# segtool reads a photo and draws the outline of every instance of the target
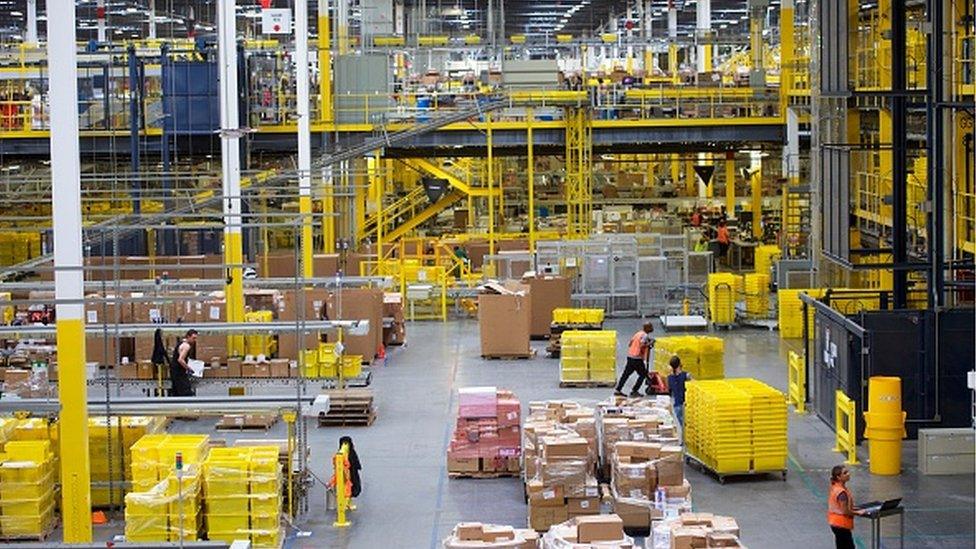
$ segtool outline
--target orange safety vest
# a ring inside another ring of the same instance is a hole
[[[838,498],[842,494],[846,494],[852,508],[854,504],[850,491],[840,483],[832,483],[830,489],[828,496],[828,504],[827,519],[830,526],[851,530],[854,530],[854,518],[846,513],[847,507],[840,502]]]
[[[644,359],[645,357],[646,349],[642,342],[646,334],[643,330],[639,330],[631,338],[628,348],[628,357]]]
[[[728,228],[724,227],[719,227],[717,233],[717,239],[719,243],[726,244],[730,244],[730,236]]]

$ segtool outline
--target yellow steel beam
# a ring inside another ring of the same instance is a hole
[[[319,120],[325,124],[330,124],[334,121],[332,94],[331,25],[328,10],[328,0],[318,0],[318,28],[319,40],[317,45],[318,49],[318,59],[320,90],[320,99]]]
[[[411,232],[412,230],[450,206],[459,201],[464,195],[457,191],[452,190],[447,193],[439,200],[435,203],[429,206],[389,232],[384,238],[385,242],[395,242]]]
[[[725,166],[726,192],[726,208],[728,216],[730,217],[734,216],[735,208],[735,155],[733,151],[728,151],[726,154]]]
[[[529,235],[528,240],[530,253],[534,253],[535,249],[535,229],[534,176],[534,153],[533,130],[532,124],[534,116],[532,109],[528,108],[526,111],[527,127],[527,170],[528,214],[528,231]]]
[[[493,143],[492,117],[491,113],[485,113],[485,120],[487,124],[486,133],[487,163],[487,187],[489,192],[487,197],[488,207],[488,229],[489,255],[495,255],[494,196],[494,172],[493,168],[494,162]]]

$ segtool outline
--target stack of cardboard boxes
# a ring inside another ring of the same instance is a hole
[[[493,387],[472,387],[459,389],[459,407],[456,427],[447,452],[448,472],[460,476],[476,476],[483,474],[494,476],[514,476],[518,474],[521,449],[521,433],[520,429],[521,407],[517,398],[513,393]]]
[[[530,404],[531,414],[524,426],[524,475],[526,492],[529,502],[529,525],[537,531],[546,531],[551,526],[579,516],[600,514],[601,501],[594,470],[597,454],[597,436],[592,409],[581,407],[577,403],[562,401]]]
[[[549,336],[552,311],[558,308],[571,307],[571,281],[564,277],[533,274],[522,277],[522,283],[528,286],[531,306],[530,337],[535,338],[543,338]]]
[[[505,526],[475,522],[468,522],[457,524],[451,535],[442,542],[443,549],[495,548],[500,549],[538,549],[539,535],[532,529],[517,529],[510,526]]]
[[[591,548],[618,549],[631,549],[635,547],[633,540],[625,534],[623,522],[617,515],[596,515],[580,516],[560,524],[554,526],[543,536],[542,545],[544,549],[587,549]]]
[[[601,478],[609,479],[614,501],[614,510],[629,528],[648,528],[651,521],[661,517],[669,505],[678,509],[690,508],[690,486],[683,476],[683,453],[669,397],[659,396],[654,398],[631,399],[614,397],[598,406],[598,419],[601,435]]]
[[[740,533],[739,526],[733,517],[714,515],[710,513],[682,513],[679,517],[656,522],[646,546],[649,549],[745,548],[739,539]]]
[[[384,294],[383,303],[383,320],[390,319],[389,327],[384,323],[383,332],[383,342],[384,346],[401,345],[405,344],[405,323],[402,294],[395,292],[388,292]]]

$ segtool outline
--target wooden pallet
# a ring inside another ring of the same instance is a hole
[[[516,360],[514,359],[522,360],[532,358],[537,353],[533,348],[529,353],[505,354],[495,354],[489,355],[483,354],[482,357],[483,359],[492,360]]]
[[[369,389],[351,388],[349,389],[338,389],[322,391],[330,398],[329,413],[319,415],[319,426],[370,426],[376,420],[376,412],[374,406],[373,392]]]
[[[706,465],[704,461],[686,452],[685,457],[685,462],[690,466],[705,474],[714,478],[721,484],[725,484],[728,478],[737,477],[754,477],[774,475],[780,475],[782,482],[787,480],[788,469],[782,469],[758,470],[719,472]]]
[[[615,386],[615,381],[561,381],[559,385],[562,388],[607,388]]]
[[[520,472],[502,471],[454,471],[456,472],[449,471],[448,474],[449,478],[454,479],[466,478],[477,479],[511,478],[515,478],[520,476]]]
[[[279,419],[277,415],[271,414],[229,414],[221,417],[215,425],[215,429],[222,430],[228,430],[251,431],[255,430],[262,431],[266,431],[276,424]]]

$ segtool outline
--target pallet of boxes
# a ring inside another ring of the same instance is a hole
[[[578,516],[595,515],[601,513],[601,501],[599,487],[594,473],[597,456],[597,435],[593,416],[594,410],[570,401],[551,401],[530,404],[530,415],[524,425],[524,480],[529,509],[529,527],[544,533],[553,525]]]
[[[466,522],[456,525],[451,535],[442,542],[443,549],[464,549],[475,548],[498,549],[538,549],[539,537],[538,533],[530,529],[517,529],[510,526],[488,524],[477,522]]]
[[[631,549],[635,547],[634,540],[625,534],[621,518],[613,514],[607,515],[591,515],[575,517],[561,524],[555,525],[542,537],[542,549]]]
[[[735,518],[700,512],[696,513],[688,512],[676,517],[666,519],[655,522],[650,536],[646,542],[646,549],[686,549],[709,548],[746,548],[739,539],[740,533],[739,526]]]
[[[625,527],[636,532],[647,532],[653,520],[659,520],[669,513],[674,514],[691,510],[691,486],[684,477],[684,456],[675,419],[672,413],[669,396],[660,396],[646,399],[627,399],[616,397],[598,406],[598,419],[601,435],[601,477],[609,480],[614,509],[624,522]]]
[[[562,336],[564,332],[575,331],[602,330],[605,313],[603,309],[592,309],[560,307],[552,310],[549,328],[549,341],[546,350],[550,358],[559,358],[562,350]]]
[[[520,429],[521,407],[519,400],[513,393],[493,387],[469,387],[459,389],[459,405],[456,426],[447,451],[448,474],[453,478],[480,478],[513,477],[518,475],[521,450],[521,433]]]

